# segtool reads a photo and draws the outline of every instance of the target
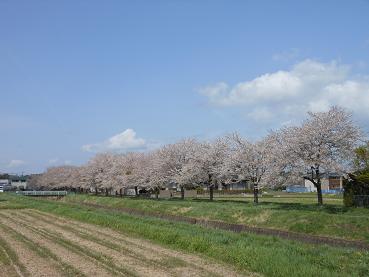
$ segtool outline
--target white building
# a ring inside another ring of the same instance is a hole
[[[10,190],[19,190],[26,189],[27,185],[27,176],[10,175],[6,178],[0,179],[0,187],[3,191]]]
[[[11,186],[10,180],[6,179],[0,179],[0,192],[4,192],[4,190],[6,190],[10,188]]]
[[[340,175],[335,173],[327,173],[322,175],[321,182],[322,191],[341,190],[343,189],[343,176]],[[304,179],[306,180],[305,181],[304,185],[307,190],[311,192],[316,192],[317,190],[313,183],[309,180]]]
[[[27,185],[27,177],[25,176],[11,176],[10,179],[11,184],[12,188],[16,188],[17,190],[22,189],[26,189]]]

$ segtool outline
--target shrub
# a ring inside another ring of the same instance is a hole
[[[344,189],[344,193],[343,197],[344,205],[348,207],[353,206],[369,206],[369,172],[365,171],[362,171],[355,174],[349,174],[350,179],[344,181],[343,185]]]

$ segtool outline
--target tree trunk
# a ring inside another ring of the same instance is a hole
[[[95,194],[98,195],[98,189],[99,188],[95,187]]]
[[[213,197],[214,187],[212,184],[210,187],[210,201],[213,201]]]
[[[122,197],[123,195],[122,190],[124,189],[120,188],[119,192],[119,196]]]
[[[323,201],[322,192],[320,179],[319,177],[317,184],[316,183],[317,191],[318,205],[323,205]]]
[[[105,196],[108,196],[108,190],[109,189],[105,188]]]
[[[136,186],[134,187],[135,191],[135,196],[138,196],[138,187]]]
[[[159,197],[159,192],[160,192],[159,188],[155,188],[155,198],[158,199]]]
[[[181,199],[184,200],[185,194],[185,190],[183,186],[181,186]]]
[[[323,205],[323,200],[321,186],[321,181],[319,167],[317,167],[315,171],[316,171],[316,178],[317,180],[316,185],[317,191],[318,205]]]
[[[258,185],[256,184],[254,184],[253,193],[254,191],[254,204],[257,205],[258,203]]]

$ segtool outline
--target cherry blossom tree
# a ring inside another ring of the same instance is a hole
[[[253,143],[241,137],[236,133],[229,137],[231,148],[230,154],[227,158],[225,164],[225,170],[229,172],[233,179],[236,175],[237,181],[248,181],[253,184],[254,194],[254,203],[258,204],[258,193],[260,184],[265,183],[266,178],[268,171],[272,169],[271,162],[272,160],[270,138],[268,137]]]
[[[47,169],[47,171],[40,176],[39,176],[37,180],[38,184],[39,187],[43,189],[52,189],[50,190],[59,189],[69,189],[74,187],[73,182],[73,175],[78,169],[77,167],[73,166],[54,166],[56,167],[51,167]]]
[[[113,156],[112,157],[112,164],[110,168],[108,169],[108,173],[110,180],[110,182],[115,190],[116,195],[117,193],[122,197],[123,195],[123,191],[124,189],[129,187],[129,183],[127,179],[127,177],[132,171],[130,167],[128,156],[127,154],[117,154]]]
[[[152,152],[150,153],[146,153],[140,157],[140,165],[138,168],[138,181],[141,187],[145,188],[145,189],[153,191],[155,194],[156,198],[158,198],[159,193],[165,180],[161,170],[160,169],[158,161],[158,152]]]
[[[144,187],[145,177],[145,171],[144,165],[146,161],[145,159],[145,155],[144,153],[136,152],[131,152],[124,155],[123,172],[124,170],[124,179],[126,183],[126,187],[129,188],[134,188],[135,192],[136,197],[137,196],[139,192],[139,188],[143,188]]]
[[[361,131],[352,121],[351,114],[339,107],[332,107],[328,112],[308,112],[308,118],[303,122],[301,126],[283,128],[279,131],[273,133],[272,135],[276,140],[278,148],[283,150],[283,155],[279,155],[279,162],[284,165],[287,174],[294,175],[298,174],[313,183],[317,190],[318,205],[323,205],[321,185],[321,176],[322,172],[328,173],[333,171],[342,173],[347,172],[349,163],[355,148],[361,135]]]
[[[40,190],[42,189],[41,184],[41,179],[43,174],[32,174],[27,180],[27,189],[36,190]]]
[[[195,154],[197,145],[197,141],[193,139],[185,139],[175,143],[166,145],[157,151],[157,165],[156,170],[161,173],[164,183],[169,184],[174,183],[180,188],[181,192],[181,199],[184,199],[185,187],[191,186],[191,176],[188,176],[189,172],[186,171],[186,167],[192,158]]]
[[[112,188],[111,175],[109,172],[113,164],[112,158],[112,154],[106,153],[98,154],[90,160],[86,166],[85,171],[86,182],[95,190],[95,194],[98,194],[99,190],[104,189],[107,195]]]
[[[339,107],[333,107],[327,112],[308,113],[308,118],[299,126],[282,128],[255,142],[248,141],[237,134],[218,138],[213,141],[199,142],[193,139],[186,139],[173,144],[169,144],[150,152],[140,152],[119,154],[107,153],[98,154],[85,165],[79,167],[71,166],[62,166],[50,168],[43,174],[34,179],[33,184],[41,188],[50,189],[66,188],[78,190],[85,189],[94,190],[96,194],[101,190],[105,189],[106,195],[111,194],[113,189],[121,195],[124,188],[134,188],[137,196],[138,190],[144,188],[155,192],[158,197],[159,190],[170,184],[176,184],[181,191],[181,196],[183,200],[185,187],[203,186],[210,190],[210,200],[213,200],[213,192],[215,187],[234,180],[251,182],[254,187],[254,202],[258,204],[258,191],[261,186],[274,186],[292,178],[304,178],[312,182],[317,188],[318,203],[323,204],[321,185],[321,174],[332,172],[347,172],[354,149],[361,135],[361,131],[353,122],[349,113]]]
[[[213,199],[213,195],[214,189],[217,185],[221,185],[222,181],[224,181],[223,171],[224,163],[226,157],[229,153],[229,149],[226,137],[221,137],[212,142],[203,142],[199,144],[192,158],[191,156],[189,163],[186,166],[184,172],[188,173],[187,174],[187,179],[191,180],[197,184],[205,186],[209,191],[209,195],[211,202]]]

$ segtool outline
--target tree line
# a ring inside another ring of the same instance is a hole
[[[331,108],[326,112],[309,112],[305,120],[297,126],[286,126],[270,132],[264,137],[256,141],[249,140],[235,133],[217,138],[211,141],[200,141],[192,138],[184,139],[175,143],[165,145],[152,151],[144,152],[114,153],[100,153],[89,160],[87,164],[80,166],[60,166],[48,168],[43,174],[31,178],[29,186],[40,189],[69,189],[94,192],[104,191],[108,193],[114,192],[121,194],[124,189],[131,188],[136,190],[143,189],[153,192],[158,195],[159,191],[169,185],[177,187],[181,192],[182,199],[186,188],[202,187],[208,189],[211,201],[213,197],[213,191],[217,187],[237,182],[247,182],[252,184],[254,192],[254,202],[258,203],[258,190],[263,187],[273,188],[287,182],[293,182],[298,178],[304,178],[310,180],[317,189],[318,204],[323,204],[321,185],[321,177],[323,173],[334,172],[344,174],[349,173],[353,165],[349,162],[353,159],[354,150],[359,144],[363,136],[361,129],[353,122],[351,114],[342,108],[336,106]]]

